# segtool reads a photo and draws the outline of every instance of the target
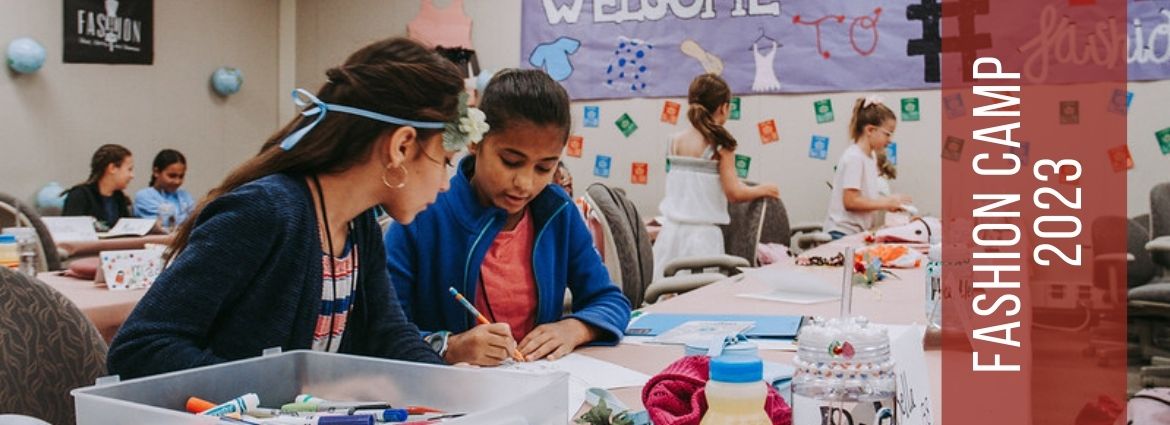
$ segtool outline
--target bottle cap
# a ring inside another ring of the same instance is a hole
[[[710,379],[714,381],[732,383],[746,383],[762,381],[763,377],[763,362],[757,357],[731,354],[729,355],[724,355],[711,359],[710,364]]]

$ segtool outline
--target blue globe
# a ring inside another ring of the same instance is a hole
[[[476,87],[481,96],[482,96],[486,87],[496,72],[496,71],[489,69],[483,69],[478,75],[476,81]]]
[[[49,210],[59,210],[63,208],[65,198],[62,193],[65,190],[56,182],[51,182],[39,190],[36,196],[36,205],[38,209],[42,211]]]
[[[223,96],[227,96],[235,93],[239,91],[242,84],[242,75],[241,71],[235,68],[225,67],[221,67],[214,71],[211,77],[211,83],[214,90],[219,94]]]
[[[32,73],[40,69],[44,63],[46,57],[46,53],[43,46],[31,38],[19,38],[10,42],[7,48],[7,65],[16,72],[26,74]]]

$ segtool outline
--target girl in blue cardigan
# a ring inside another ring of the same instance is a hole
[[[446,186],[449,158],[466,144],[470,136],[456,122],[467,119],[461,76],[452,64],[415,41],[392,39],[374,43],[352,54],[343,65],[327,71],[328,80],[315,96],[300,89],[293,96],[304,112],[269,139],[260,153],[233,171],[196,209],[194,219],[182,224],[168,253],[171,264],[157,279],[114,338],[108,357],[110,371],[126,378],[167,372],[260,355],[265,348],[308,349],[435,363],[442,362],[403,315],[382,262],[386,256],[372,208],[380,205],[396,220],[409,223]]]
[[[617,344],[630,317],[630,304],[610,277],[593,245],[591,236],[569,196],[552,180],[570,129],[569,101],[566,91],[541,70],[509,70],[496,75],[484,90],[480,105],[490,126],[481,143],[470,146],[471,156],[462,161],[448,191],[440,195],[434,206],[419,215],[413,223],[392,225],[386,236],[387,264],[405,314],[427,334],[428,343],[450,363],[496,365],[513,356],[516,349],[528,360],[560,358],[584,343]],[[492,324],[476,326],[475,318],[448,293],[452,286],[465,296]],[[562,315],[566,288],[572,293],[572,314]]]

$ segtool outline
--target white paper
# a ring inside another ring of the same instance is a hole
[[[703,342],[717,339],[721,341],[726,337],[742,333],[754,326],[754,322],[750,321],[688,321],[655,337],[652,342],[663,344],[685,344],[693,342]]]
[[[131,236],[144,236],[152,230],[156,222],[156,219],[132,218],[120,218],[115,226],[101,236],[106,237]]]
[[[43,222],[49,231],[55,243],[68,242],[91,241],[97,241],[98,237],[94,226],[95,218],[87,216],[71,216],[67,217],[42,217]]]
[[[891,341],[891,355],[895,362],[895,372],[897,376],[897,417],[899,425],[926,425],[933,424],[933,412],[931,411],[932,395],[929,373],[923,347],[924,327],[919,325],[899,326],[887,325]]]
[[[749,338],[749,341],[757,345],[758,350],[788,351],[793,352],[797,351],[796,345],[793,340],[781,339],[757,338]],[[653,342],[654,337],[648,336],[624,336],[621,342],[623,344],[646,345],[661,345]],[[683,355],[684,349],[679,346],[679,357]]]
[[[800,304],[813,304],[840,300],[840,283],[827,281],[821,276],[789,268],[767,267],[745,272],[752,280],[761,284],[766,290],[759,292],[736,294],[740,297]]]
[[[628,387],[641,387],[649,380],[651,376],[615,364],[576,353],[572,353],[555,361],[541,360],[530,362],[508,362],[498,367],[502,369],[534,373],[568,372],[570,376],[569,381],[568,406],[570,416],[575,415],[585,401],[587,388],[603,388],[609,390]]]

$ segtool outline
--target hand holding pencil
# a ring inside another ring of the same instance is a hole
[[[510,355],[515,361],[526,361],[525,357],[517,348],[509,326],[505,323],[492,323],[482,314],[465,298],[453,286],[449,290],[456,300],[474,316],[479,325],[466,332],[450,336],[447,360],[452,363],[465,362],[480,365],[496,365],[504,361]]]

